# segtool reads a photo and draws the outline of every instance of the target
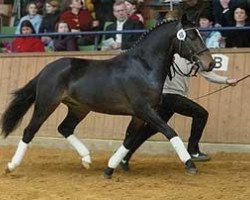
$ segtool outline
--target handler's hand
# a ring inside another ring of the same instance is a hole
[[[228,84],[231,86],[236,86],[238,82],[238,79],[227,79],[226,83],[227,81],[227,85]]]

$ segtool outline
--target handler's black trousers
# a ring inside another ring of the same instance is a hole
[[[164,121],[168,122],[171,117],[172,117],[174,113],[177,113],[188,117],[192,117],[192,121],[191,134],[189,138],[187,151],[191,154],[199,152],[199,146],[198,144],[200,140],[208,118],[208,113],[203,107],[196,103],[186,97],[177,94],[173,94],[167,93],[169,94],[163,94],[163,99],[158,111],[160,115]],[[138,131],[136,139],[132,147],[124,159],[124,160],[128,161],[132,155],[148,138],[157,133],[157,131],[152,128],[147,124],[143,125],[145,126],[140,127],[139,131]]]

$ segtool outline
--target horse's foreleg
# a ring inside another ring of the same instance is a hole
[[[152,108],[148,107],[144,107],[140,109],[139,109],[137,113],[137,116],[144,120],[148,123],[158,132],[162,132],[170,141],[175,150],[182,162],[186,165],[186,169],[187,173],[192,174],[198,173],[194,163],[192,162],[191,158],[184,145],[182,141],[173,129],[166,124]],[[135,134],[129,134],[124,141],[123,145],[119,148],[117,152],[110,158],[108,166],[105,170],[103,175],[107,178],[111,178],[112,175],[114,170],[118,165],[121,160],[125,157],[128,151],[133,145],[135,140],[139,137],[138,135],[134,133]]]
[[[79,124],[79,122],[83,120],[89,112],[90,111],[82,112],[72,111],[70,107],[68,113],[68,114],[61,124],[59,125],[58,130],[67,140],[71,145],[78,153],[81,156],[82,160],[82,165],[87,169],[91,168],[90,167],[91,161],[90,153],[87,147],[74,135],[73,135],[75,127]]]
[[[157,112],[150,107],[145,107],[141,109],[140,109],[138,113],[138,115],[148,123],[159,132],[162,132],[170,141],[170,142],[178,155],[180,159],[186,166],[186,172],[189,174],[196,174],[197,172],[195,165],[191,159],[190,155],[187,151],[181,139],[174,130],[163,121],[157,113]]]

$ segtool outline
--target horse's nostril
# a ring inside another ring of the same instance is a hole
[[[215,62],[213,60],[211,63],[210,61],[209,68],[211,71],[215,66]]]

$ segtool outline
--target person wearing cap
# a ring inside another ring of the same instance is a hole
[[[126,0],[124,1],[126,6],[129,18],[129,19],[141,22],[143,24],[144,24],[144,20],[142,15],[141,14],[137,9],[137,0]]]
[[[42,19],[42,22],[39,29],[39,33],[48,33],[55,32],[55,25],[58,21],[60,16],[59,3],[57,0],[47,0],[45,6],[45,10],[46,12]],[[48,36],[44,36],[41,38],[44,44],[47,45],[52,41],[52,38]]]
[[[106,30],[109,31],[113,31],[132,30],[136,30],[143,29],[144,27],[142,23],[129,19],[128,18],[127,10],[124,1],[116,1],[113,6],[113,13],[116,19],[117,20],[113,23],[107,26]],[[108,43],[110,44],[104,46],[103,50],[118,50],[122,49],[123,50],[131,48],[133,44],[137,41],[141,34],[137,34],[133,33],[131,34],[112,34],[106,35],[104,42],[112,40],[113,41]]]

